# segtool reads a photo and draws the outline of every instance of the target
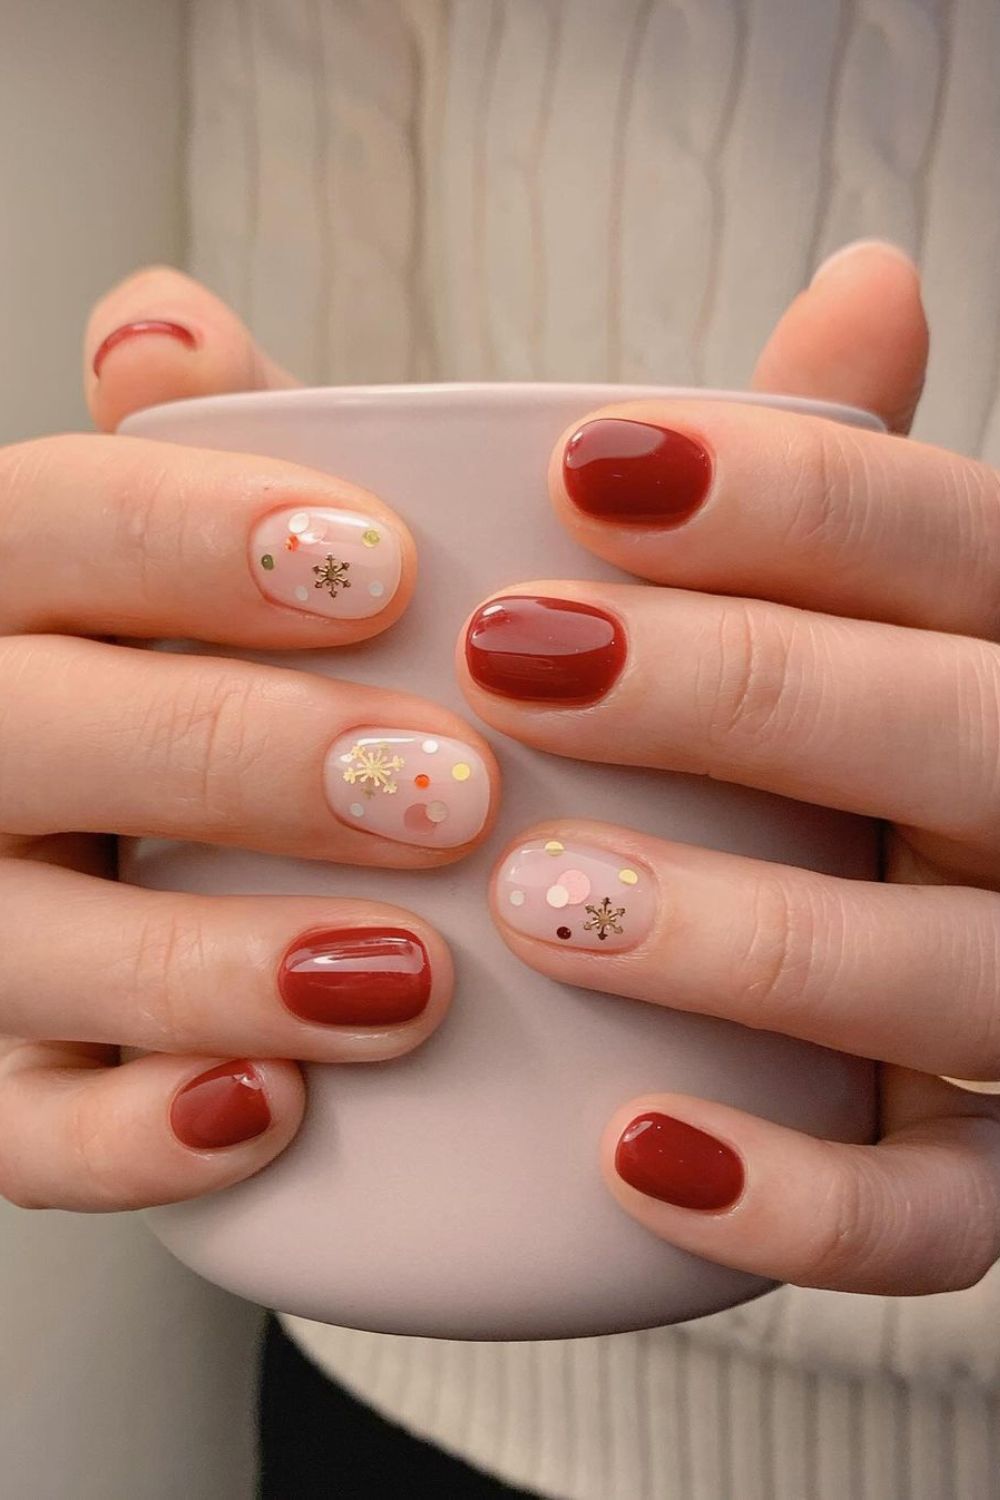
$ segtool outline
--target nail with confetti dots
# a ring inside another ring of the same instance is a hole
[[[322,507],[278,510],[264,517],[253,530],[250,542],[250,565],[255,581],[268,600],[299,610],[338,620],[356,620],[371,617],[385,608],[399,587],[402,565],[402,551],[398,535],[391,525],[356,512]]]
[[[347,824],[399,842],[441,849],[455,848],[473,840],[483,827],[488,815],[491,795],[490,776],[480,755],[468,743],[411,729],[357,728],[334,742],[328,753],[324,771],[327,796],[335,814]]]
[[[506,857],[497,874],[496,897],[498,912],[503,921],[518,933],[566,947],[606,953],[632,948],[642,941],[651,929],[656,907],[655,878],[643,863],[609,850],[553,838],[528,841]]]

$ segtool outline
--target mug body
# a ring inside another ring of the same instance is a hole
[[[767,1282],[696,1258],[655,1239],[615,1207],[598,1174],[598,1142],[609,1115],[630,1096],[669,1089],[705,1096],[817,1135],[856,1141],[872,1138],[873,1070],[864,1061],[736,1024],[566,987],[522,966],[501,942],[488,913],[485,889],[499,850],[530,824],[556,816],[595,818],[668,838],[854,877],[875,873],[875,829],[863,820],[696,777],[584,763],[540,753],[488,733],[505,777],[500,819],[486,846],[464,861],[433,872],[370,870],[296,861],[229,849],[140,841],[123,852],[125,877],[147,886],[212,893],[301,893],[370,898],[417,911],[441,931],[455,955],[457,989],[451,1013],[438,1033],[414,1054],[376,1067],[307,1067],[308,1107],[301,1133],[283,1156],[251,1180],[214,1196],[151,1211],[151,1228],[179,1258],[209,1279],[259,1303],[318,1320],[386,1332],[474,1339],[522,1339],[599,1334],[690,1319],[757,1295]],[[676,391],[613,387],[510,384],[286,391],[181,402],[134,415],[122,428],[131,435],[282,458],[328,471],[373,490],[403,517],[416,537],[420,568],[416,597],[404,618],[383,636],[348,650],[260,658],[335,677],[416,692],[468,714],[452,669],[456,638],[467,615],[489,594],[530,579],[623,579],[623,575],[581,549],[556,522],[546,495],[547,460],[560,433],[589,411],[610,402]],[[867,414],[770,397],[772,403],[875,426]]]

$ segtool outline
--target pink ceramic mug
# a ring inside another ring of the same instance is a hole
[[[488,875],[501,847],[536,819],[579,813],[675,839],[853,876],[874,870],[874,834],[865,821],[698,778],[580,763],[535,752],[493,734],[505,781],[499,824],[485,849],[436,873],[370,870],[285,860],[227,849],[140,842],[125,854],[128,877],[149,886],[210,892],[329,893],[373,898],[416,910],[441,931],[456,956],[457,994],[449,1018],[430,1042],[404,1060],[363,1068],[309,1066],[307,1118],[292,1148],[258,1176],[218,1195],[151,1212],[152,1229],[178,1257],[211,1280],[267,1306],[338,1324],[416,1335],[517,1339],[593,1335],[684,1320],[742,1301],[767,1287],[761,1279],[701,1261],[653,1238],[615,1207],[597,1172],[597,1143],[610,1112],[631,1096],[664,1089],[708,1096],[809,1132],[851,1141],[871,1138],[874,1091],[869,1064],[805,1044],[720,1021],[561,986],[516,962],[495,932],[484,901]],[[293,664],[335,677],[406,688],[467,713],[453,674],[454,641],[465,617],[486,595],[537,577],[620,579],[620,573],[582,550],[556,523],[546,496],[546,469],[552,447],[565,427],[600,405],[647,395],[754,400],[877,428],[867,413],[790,399],[644,388],[508,384],[282,391],[181,402],[135,415],[123,427],[130,434],[201,446],[271,455],[330,471],[374,491],[405,518],[416,538],[421,568],[416,596],[404,620],[384,636],[347,651],[311,654]]]

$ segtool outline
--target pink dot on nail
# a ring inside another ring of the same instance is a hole
[[[583,903],[591,893],[591,881],[583,871],[576,869],[570,869],[560,874],[559,883],[568,893],[568,905],[574,905]]]
[[[546,900],[549,905],[556,909],[560,909],[566,906],[569,901],[569,894],[565,887],[561,884],[555,884],[549,888],[546,894]]]
[[[406,810],[403,820],[406,828],[409,832],[429,836],[435,831],[435,823],[428,817],[426,803],[412,803]]]

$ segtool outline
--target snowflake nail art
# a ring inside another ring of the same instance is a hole
[[[258,523],[250,539],[250,566],[256,582],[267,598],[295,609],[338,619],[362,619],[382,611],[399,587],[403,553],[394,527],[353,512],[317,507],[272,512]]]
[[[457,847],[472,840],[484,825],[492,798],[489,773],[480,755],[467,744],[449,737],[429,737],[417,730],[360,729],[336,741],[328,753],[325,770],[326,792],[333,811],[348,824],[405,843],[444,848]]]
[[[500,916],[512,928],[531,937],[593,951],[617,951],[634,946],[648,934],[655,914],[656,894],[653,874],[637,862],[625,861],[610,851],[552,839],[527,842],[508,857],[498,873],[496,893]]]

